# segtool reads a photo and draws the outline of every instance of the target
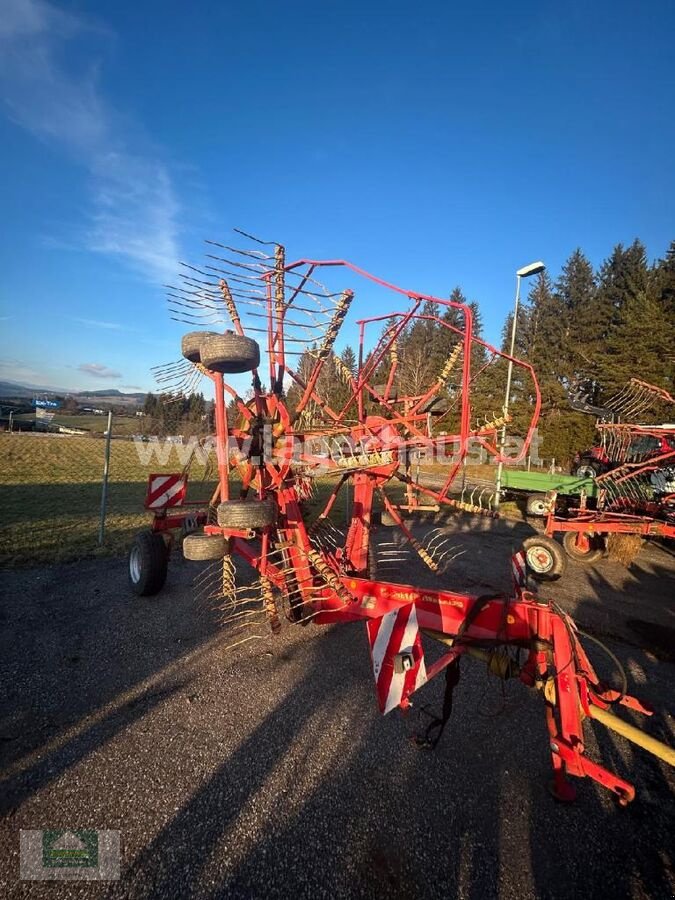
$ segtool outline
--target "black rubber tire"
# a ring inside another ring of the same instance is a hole
[[[244,373],[257,368],[260,363],[260,349],[256,341],[248,337],[231,332],[206,337],[200,347],[201,362],[209,370],[226,374]]]
[[[218,332],[204,331],[196,331],[185,334],[182,338],[181,343],[181,351],[183,356],[191,362],[196,363],[201,363],[201,344],[207,338],[218,336]]]
[[[193,561],[216,560],[221,559],[228,553],[228,541],[221,535],[212,535],[199,532],[186,535],[183,541],[182,547],[184,558]]]
[[[572,468],[571,473],[574,476],[582,478],[595,478],[602,473],[602,464],[593,459],[582,459],[577,465]]]
[[[604,545],[601,537],[595,536],[589,536],[589,549],[585,551],[576,546],[576,541],[578,536],[578,532],[572,531],[564,533],[563,542],[563,546],[568,556],[575,561],[586,563],[594,563],[604,555]]]
[[[549,510],[545,495],[540,493],[535,493],[527,496],[526,503],[526,511],[528,515],[539,517],[544,517],[548,515]]]
[[[536,581],[553,581],[559,579],[566,569],[566,557],[561,545],[551,538],[541,535],[535,535],[526,539],[522,545],[525,552],[528,571]]]
[[[260,500],[256,499],[235,499],[221,502],[217,509],[217,521],[220,526],[226,528],[249,529],[261,529],[276,522],[276,506],[271,499]]]
[[[377,580],[379,567],[377,549],[372,540],[372,536],[370,536],[368,548],[368,564],[367,577],[373,581]]]
[[[138,596],[151,596],[157,594],[163,587],[167,578],[169,552],[166,544],[161,534],[150,531],[145,531],[137,534],[130,550],[128,560],[128,570],[129,582],[132,589]]]

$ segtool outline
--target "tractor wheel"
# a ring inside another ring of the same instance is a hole
[[[547,515],[549,511],[549,505],[544,494],[538,493],[527,495],[526,506],[526,511],[528,515],[539,517],[543,517]]]
[[[200,349],[201,362],[207,368],[213,371],[230,374],[247,372],[257,368],[260,363],[260,349],[256,341],[248,337],[231,332],[206,337],[201,344]]]
[[[563,546],[568,556],[575,561],[586,563],[590,563],[595,562],[603,556],[604,550],[602,538],[594,535],[588,535],[583,532],[569,531],[564,534],[563,541]]]
[[[536,581],[551,581],[559,579],[566,568],[566,558],[562,548],[554,539],[540,535],[535,535],[526,539],[523,543],[528,569]]]
[[[221,559],[227,555],[228,551],[228,541],[221,535],[215,535],[200,533],[193,533],[188,535],[184,538],[182,546],[185,559],[196,561],[213,560]]]
[[[168,567],[168,550],[162,535],[151,531],[144,531],[136,535],[129,553],[128,562],[129,582],[135,593],[140,596],[150,596],[158,593],[164,585],[166,580]]]
[[[582,460],[582,461],[572,468],[571,474],[579,478],[594,479],[602,473],[602,465],[598,461],[591,459]]]
[[[216,332],[204,331],[197,331],[185,334],[182,338],[181,345],[182,355],[191,362],[198,363],[202,362],[200,350],[202,342],[207,338],[219,336]]]
[[[226,528],[249,529],[261,529],[276,522],[276,508],[274,503],[271,499],[258,500],[236,499],[221,502],[217,509],[217,519],[220,526]]]

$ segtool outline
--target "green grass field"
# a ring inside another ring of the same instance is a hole
[[[52,421],[53,424],[60,424],[68,427],[88,430],[93,433],[103,433],[107,427],[107,415],[62,415],[57,413]],[[113,434],[118,435],[129,435],[139,433],[142,422],[137,416],[113,416]]]
[[[24,434],[0,434],[0,561],[5,564],[72,559],[88,555],[121,553],[126,550],[134,533],[148,524],[151,518],[142,507],[149,473],[180,471],[184,467],[173,450],[169,462],[144,464],[140,459],[135,444],[129,441],[112,441],[111,452],[105,542],[104,547],[98,547],[98,534],[105,441],[88,437]],[[196,463],[190,471],[190,499],[209,499],[215,485],[212,476]]]
[[[98,545],[98,537],[105,442],[91,437],[44,435],[28,433],[0,434],[0,563],[7,565],[75,559],[95,555],[114,555],[126,552],[135,533],[148,525],[151,520],[143,505],[149,473],[180,472],[184,463],[179,457],[177,448],[171,448],[169,459],[159,464],[156,457],[146,462],[139,455],[139,449],[132,441],[112,440],[111,449],[105,541],[102,547]],[[215,487],[214,473],[195,461],[190,470],[188,499],[208,501]],[[317,479],[315,499],[310,506],[310,517],[315,516],[325,503],[335,482],[332,478]],[[343,489],[330,516],[336,526],[345,524],[347,499]],[[404,502],[404,486],[394,481],[387,486],[387,493],[394,502]],[[502,504],[502,515],[520,515],[514,504]],[[140,451],[148,453],[149,445],[143,444]]]
[[[101,434],[107,429],[107,415],[69,415],[56,413],[51,422],[52,426],[59,424],[71,428],[81,429],[96,434]],[[137,416],[113,416],[113,433],[117,435],[131,435],[140,431],[141,421]],[[32,422],[36,419],[34,413],[22,413],[13,417],[15,422]]]

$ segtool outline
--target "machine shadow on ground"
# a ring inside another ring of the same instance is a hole
[[[419,751],[409,737],[425,728],[424,705],[438,712],[442,702],[442,677],[420,690],[411,715],[378,715],[366,639],[361,624],[287,629],[282,636],[224,651],[230,640],[220,627],[218,609],[195,605],[192,579],[199,566],[176,561],[162,596],[140,600],[129,593],[122,559],[7,572],[8,598],[4,605],[2,676],[9,689],[0,747],[8,774],[3,784],[2,813],[21,827],[41,827],[54,808],[66,813],[96,800],[86,773],[103,763],[109,779],[101,825],[121,829],[126,841],[121,882],[105,888],[108,897],[394,896],[666,898],[673,888],[673,784],[664,764],[594,724],[586,723],[589,755],[637,786],[637,800],[624,810],[596,783],[577,780],[578,800],[571,806],[557,804],[546,790],[551,774],[542,700],[519,683],[495,680],[476,660],[464,659],[452,718],[435,752]],[[657,556],[625,575],[607,563],[545,589],[615,652],[627,670],[630,691],[656,706],[657,716],[643,724],[652,735],[673,743],[663,707],[672,693],[673,669],[642,641],[631,621],[662,622],[649,604],[663,594],[669,558]],[[451,531],[463,552],[442,579],[448,588],[473,592],[510,588],[509,555],[534,529],[527,524],[483,519],[476,531],[462,517]],[[425,585],[424,566],[414,560],[382,578]],[[121,814],[126,794],[137,797],[134,817],[148,823],[139,827]],[[138,764],[139,746],[151,748],[153,773]],[[166,730],[180,732],[183,758],[177,757]],[[164,773],[157,789],[139,790],[156,771]],[[590,647],[591,657],[604,674],[602,653]],[[621,708],[619,714],[638,725],[640,716]],[[616,607],[616,579],[627,590]],[[390,529],[381,528],[377,541],[391,537]],[[429,659],[442,651],[431,642]]]
[[[176,664],[206,645],[219,633],[218,612],[204,604],[196,609],[185,584],[170,578],[160,598],[140,599],[133,594],[127,585],[126,560],[107,560],[41,568],[37,577],[25,569],[5,570],[6,597],[2,607],[2,644],[0,671],[6,691],[1,723],[0,768],[4,772],[0,811],[6,814],[128,727],[184,688],[186,676]]]
[[[366,644],[357,624],[330,629],[309,644],[304,674],[291,691],[220,766],[124,873],[123,896],[313,896],[324,893],[336,896],[591,897],[667,896],[670,858],[668,820],[661,807],[669,795],[658,765],[616,746],[611,737],[602,736],[592,753],[627,777],[647,781],[647,799],[628,809],[620,808],[604,790],[588,781],[580,782],[575,805],[559,805],[546,791],[550,774],[542,700],[517,683],[503,689],[473,660],[464,665],[453,718],[440,745],[433,753],[418,750],[408,737],[427,721],[418,715],[379,717],[372,697]],[[418,701],[439,708],[442,692],[438,683],[427,687]]]

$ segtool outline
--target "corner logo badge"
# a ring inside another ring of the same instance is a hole
[[[59,830],[45,829],[42,835],[42,861],[44,867],[98,867],[98,833],[94,830]]]
[[[111,830],[83,829],[65,829],[20,830],[20,879],[25,880],[51,881],[58,880],[103,881],[118,880],[120,876],[120,832]]]

